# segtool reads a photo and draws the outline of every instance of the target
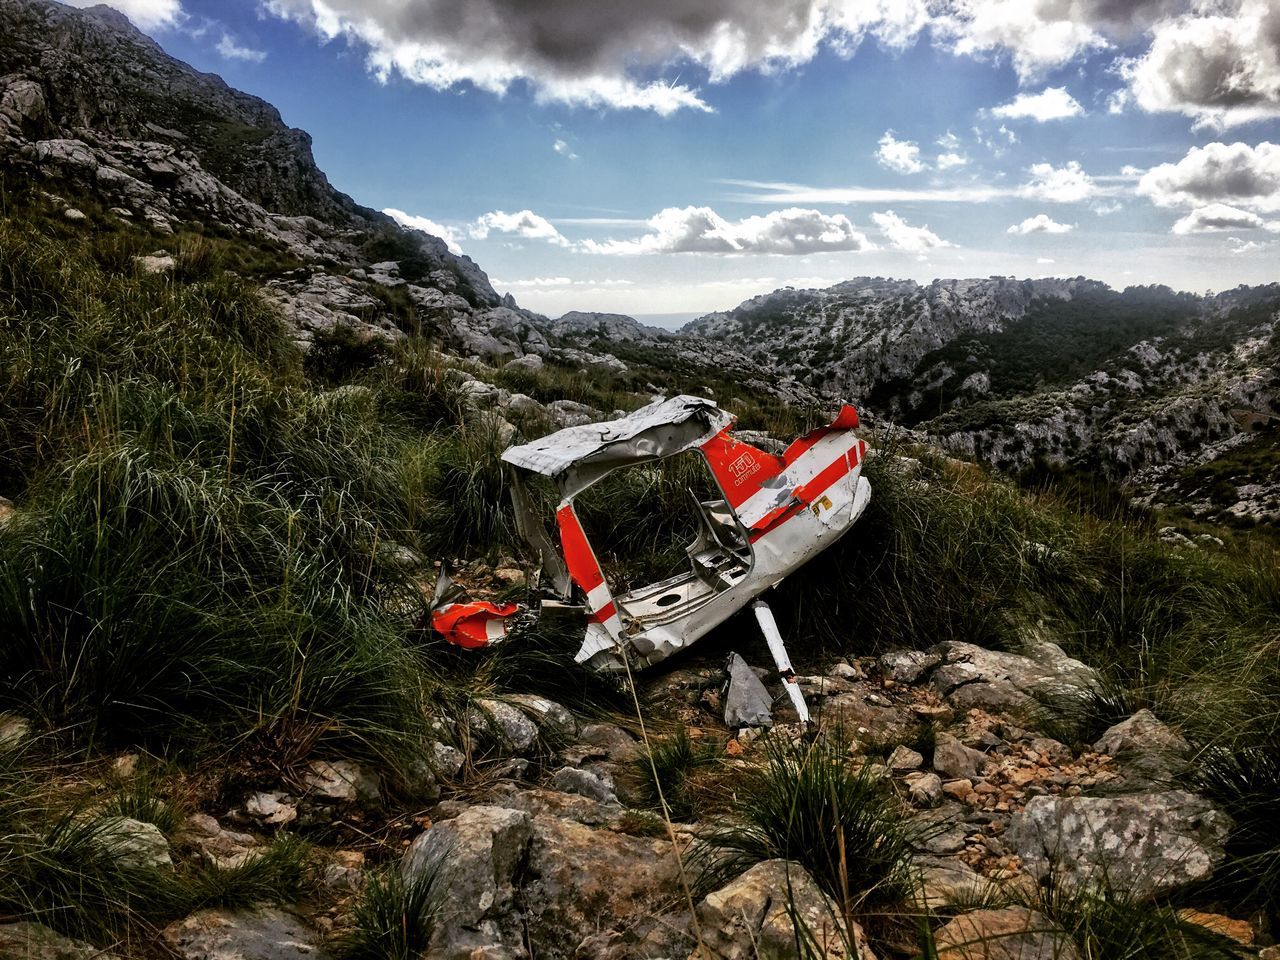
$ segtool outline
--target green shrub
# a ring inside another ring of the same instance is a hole
[[[438,868],[421,871],[407,879],[398,867],[391,867],[382,873],[369,878],[354,909],[354,928],[338,945],[337,956],[343,960],[414,960],[422,955],[433,935],[443,898],[438,881]]]

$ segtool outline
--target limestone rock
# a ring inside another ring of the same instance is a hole
[[[572,740],[577,734],[578,726],[576,719],[566,707],[547,698],[531,694],[508,694],[505,701],[518,707],[535,722],[541,731],[551,739],[564,742]]]
[[[875,960],[858,926],[847,932],[840,911],[800,864],[777,859],[756,864],[729,884],[709,894],[696,907],[703,939],[714,957],[729,960],[798,960],[815,956],[837,960]],[[801,919],[801,936],[811,938],[804,953],[798,950],[793,914]]]
[[[903,773],[918,770],[924,763],[923,755],[901,743],[891,752],[886,763],[892,773]]]
[[[252,795],[245,801],[245,814],[252,819],[269,826],[283,826],[296,820],[298,815],[296,799],[281,791],[263,791]]]
[[[604,804],[617,804],[616,787],[611,777],[594,771],[571,767],[564,767],[555,772],[549,782],[552,788],[559,791],[585,796]]]
[[[257,851],[260,845],[258,837],[224,828],[215,817],[198,812],[187,819],[183,831],[184,839],[199,850],[202,857],[206,862],[220,869],[231,869],[241,865]]]
[[[917,682],[926,674],[940,663],[942,658],[938,653],[919,651],[892,651],[881,656],[878,662],[881,672],[884,676],[898,683],[912,684]]]
[[[1079,960],[1079,954],[1067,934],[1038,912],[1020,907],[980,910],[959,916],[944,926],[936,935],[939,960]]]
[[[1095,752],[1115,757],[1125,772],[1127,780],[1143,784],[1171,780],[1186,768],[1190,748],[1186,741],[1158,719],[1151,711],[1144,709],[1106,731],[1092,747]]]
[[[165,928],[162,932],[163,942],[182,960],[308,960],[324,960],[327,956],[319,935],[293,915],[278,908],[263,907],[254,909],[231,910],[219,909],[202,910]]]
[[[432,957],[467,959],[477,950],[502,949],[502,944],[520,942],[513,931],[507,928],[515,894],[514,879],[533,833],[531,816],[522,811],[490,806],[474,806],[463,811],[457,818],[438,822],[414,841],[404,855],[401,868],[407,878],[421,875],[428,871],[436,871],[435,887],[442,895],[440,914],[430,947]]]
[[[918,806],[933,807],[942,802],[944,796],[942,781],[938,775],[927,771],[916,771],[907,775],[904,780],[911,801]]]
[[[1096,673],[1088,666],[1068,656],[1054,642],[1038,641],[1029,645],[1025,655],[987,650],[972,644],[956,642],[943,643],[932,649],[943,660],[931,676],[932,684],[954,705],[961,708],[977,707],[997,712],[1029,706],[1039,699],[1060,700],[1078,697],[1097,683]]]
[[[1103,882],[1142,898],[1167,893],[1207,879],[1225,856],[1223,844],[1232,826],[1228,817],[1202,798],[1184,791],[1172,791],[1117,797],[1075,797],[1037,796],[1028,801],[1023,811],[1011,817],[1005,840],[1021,856],[1025,868],[1035,876],[1043,876],[1053,869],[1064,880],[1087,884]]]

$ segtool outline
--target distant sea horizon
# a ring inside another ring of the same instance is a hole
[[[690,321],[704,315],[706,311],[699,312],[644,314],[632,314],[633,318],[643,324],[670,330],[678,329]]]

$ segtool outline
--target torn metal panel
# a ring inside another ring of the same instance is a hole
[[[513,603],[497,604],[486,601],[450,602],[432,612],[432,627],[449,642],[467,649],[478,649],[499,643],[507,638],[509,621],[521,612],[520,606]]]
[[[682,395],[667,400],[657,401],[617,420],[566,428],[533,442],[509,448],[502,456],[503,462],[556,480],[565,499],[575,496],[614,469],[675,455],[700,445],[731,424],[733,417],[704,398]]]

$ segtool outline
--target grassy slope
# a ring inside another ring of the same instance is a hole
[[[388,558],[387,542],[409,545],[428,556],[467,556],[513,550],[496,432],[464,421],[447,361],[420,337],[366,354],[336,342],[305,363],[245,276],[271,270],[271,253],[188,237],[173,277],[137,274],[131,255],[156,239],[126,231],[89,236],[29,208],[0,218],[0,491],[19,501],[19,518],[0,529],[0,702],[59,732],[60,747],[90,757],[102,746],[142,744],[187,764],[202,757],[283,768],[313,752],[340,751],[376,761],[391,773],[436,714],[459,716],[469,692],[513,681],[578,703],[590,681],[562,671],[554,638],[537,638],[496,658],[464,658],[439,648],[417,628],[424,607],[418,586]],[[1144,704],[1254,770],[1244,744],[1273,741],[1280,723],[1274,650],[1280,587],[1275,549],[1265,540],[1232,533],[1224,550],[1175,551],[1157,541],[1154,520],[1113,509],[1114,500],[1059,485],[1031,494],[957,462],[885,449],[867,467],[877,493],[855,535],[784,587],[778,606],[799,658],[925,645],[948,638],[1015,648],[1031,622],[1040,622],[1112,680],[1090,715],[1069,717],[1079,738]],[[685,476],[622,479],[594,509],[613,520],[603,548],[640,565],[663,562],[661,536],[684,494]],[[0,858],[0,915],[61,916],[54,882],[32,878],[66,814],[35,799],[0,812],[16,823],[32,808],[43,826]],[[476,369],[495,382],[548,398],[559,390],[602,407],[635,405],[642,397],[612,384],[582,384],[555,368],[534,379]],[[762,425],[797,416],[756,401]],[[105,924],[134,922],[131,908],[103,914]],[[192,903],[189,893],[173,893],[169,915]],[[33,904],[29,892],[42,886],[56,892]]]

